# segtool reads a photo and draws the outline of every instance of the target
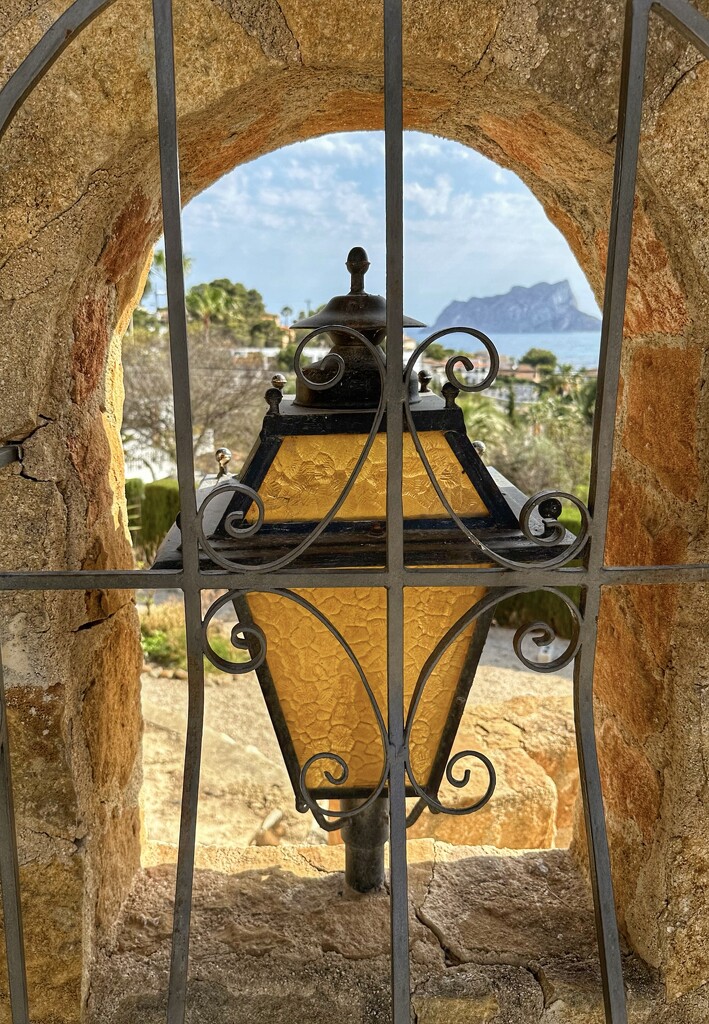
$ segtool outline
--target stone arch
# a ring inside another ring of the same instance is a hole
[[[117,0],[63,55],[17,115],[0,148],[3,172],[0,290],[8,307],[0,323],[1,440],[24,439],[23,464],[0,473],[0,517],[14,542],[2,555],[7,568],[116,567],[130,563],[122,495],[120,337],[138,295],[160,224],[151,37],[147,6],[135,0]],[[702,327],[707,315],[707,200],[700,170],[706,163],[707,66],[667,28],[653,38],[627,320],[608,559],[617,563],[699,560],[706,547],[708,417]],[[517,172],[537,195],[601,297],[607,235],[621,29],[617,4],[487,2],[409,0],[406,16],[406,126],[455,138]],[[56,741],[42,756],[56,781],[55,806],[17,761],[29,894],[46,887],[44,872],[32,880],[32,858],[58,874],[57,888],[77,910],[65,983],[76,1000],[95,933],[108,929],[138,863],[137,781],[137,644],[130,595],[112,592],[4,599],[11,705],[20,751],[39,742],[28,708],[42,707]],[[702,710],[695,680],[706,660],[694,623],[707,612],[707,592],[696,586],[688,599],[675,588],[628,589],[604,604],[597,686],[610,833],[622,920],[633,946],[664,975],[671,995],[693,987],[706,973],[706,933],[698,881],[708,828],[700,813],[703,782]],[[185,0],[176,11],[178,98],[185,202],[237,164],[290,142],[337,130],[382,128],[382,49],[379,0],[363,0],[353,20],[346,5],[314,0],[265,0],[252,6],[235,0]],[[1,6],[8,74],[47,28],[46,12],[4,0]],[[116,719],[121,723],[122,743],[112,734]]]

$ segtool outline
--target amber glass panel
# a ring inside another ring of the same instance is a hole
[[[337,434],[333,435],[290,436],[285,438],[259,492],[264,501],[266,522],[290,522],[318,520],[325,515],[347,483],[366,441],[363,435]],[[437,479],[456,513],[462,516],[485,516],[488,510],[451,449],[442,431],[422,432],[419,436]],[[386,435],[378,434],[359,476],[336,518],[346,520],[385,518],[386,472]],[[404,434],[403,502],[405,518],[441,517],[446,514],[409,435]]]
[[[267,660],[301,766],[311,756],[325,751],[339,754],[350,768],[347,786],[373,788],[380,779],[383,765],[382,744],[373,709],[354,667],[337,639],[309,612],[283,596],[265,593],[249,594],[250,609],[256,623],[265,631],[268,644]],[[386,675],[386,592],[382,587],[298,590],[330,620],[352,647],[370,684],[385,722],[387,718]],[[406,588],[405,594],[405,710],[409,703],[422,666],[440,638],[461,614],[484,595],[484,590],[467,588]],[[460,675],[472,632],[472,625],[449,649],[428,681],[417,715],[411,743],[411,762],[418,782],[427,782]],[[328,785],[322,774],[325,768],[338,775],[339,769],[330,761],[312,767],[307,781],[311,788]]]

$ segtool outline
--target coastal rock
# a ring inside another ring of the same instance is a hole
[[[568,281],[564,280],[553,284],[541,282],[529,287],[515,286],[505,294],[486,297],[472,297],[466,301],[453,301],[440,313],[431,329],[431,333],[447,327],[466,325],[491,333],[551,333],[571,331],[600,331],[600,319],[579,310]]]

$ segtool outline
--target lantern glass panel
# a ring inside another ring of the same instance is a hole
[[[259,492],[264,503],[266,523],[316,521],[325,515],[347,483],[366,442],[366,436],[357,434],[324,434],[285,436]],[[488,509],[451,449],[443,431],[422,431],[419,436],[437,479],[456,513],[468,517],[485,517]],[[365,463],[347,498],[335,518],[339,520],[385,519],[386,485],[386,434],[377,434]],[[447,516],[410,437],[407,433],[404,437],[403,499],[405,518],[442,518]],[[252,508],[245,519],[252,522],[257,512]]]
[[[269,593],[251,593],[248,599],[250,614],[267,636],[269,668],[300,767],[317,753],[336,752],[349,767],[347,790],[372,791],[380,781],[384,759],[382,741],[373,708],[356,669],[336,637],[306,609],[286,597]],[[386,634],[386,590],[382,588],[321,588],[296,591],[323,613],[349,644],[360,663],[385,721],[387,717]],[[406,588],[405,593],[405,706],[407,710],[424,662],[451,624],[485,594],[481,588]],[[410,754],[412,770],[420,785],[428,784],[462,673],[473,630],[472,624],[449,648],[427,682],[411,734]],[[323,760],[311,765],[306,782],[312,791],[332,789],[323,772],[339,773],[333,763]]]

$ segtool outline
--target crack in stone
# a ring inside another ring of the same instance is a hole
[[[450,947],[445,942],[442,932],[424,914],[421,908],[414,908],[416,918],[422,925],[436,940],[443,954],[445,967],[448,968],[461,966],[466,962],[457,956]]]
[[[446,968],[460,966],[464,961],[447,945],[442,932],[425,914],[424,905],[430,894],[432,886],[435,880],[436,860],[436,846],[434,842],[434,856],[431,868],[431,874],[426,886],[426,890],[420,906],[414,906],[414,912],[417,920],[435,939],[442,951]]]
[[[511,957],[506,958],[493,952],[484,955],[481,950],[479,956],[466,958],[453,951],[452,947],[448,944],[441,929],[425,914],[424,906],[435,880],[435,871],[437,862],[436,849],[438,844],[434,842],[434,857],[431,874],[420,907],[414,907],[415,915],[420,924],[434,937],[443,954],[445,968],[449,969],[463,966],[467,964],[492,967],[513,967],[524,971],[533,979],[540,990],[542,1001],[542,1009],[537,1021],[541,1020],[544,1013],[555,1001],[542,966],[527,962],[521,958]],[[419,986],[413,986],[411,996],[419,994]],[[418,1019],[414,1011],[414,1022]]]
[[[25,469],[24,462],[24,455],[23,446],[37,434],[41,430],[53,422],[51,418],[40,415],[44,422],[40,423],[20,440],[14,440],[8,443],[19,445],[19,457],[18,462],[20,469],[19,476],[24,479],[34,482],[53,482],[51,478],[42,478],[33,476]]]
[[[71,631],[74,634],[99,626],[110,621],[121,611],[131,603],[131,601],[127,601],[126,603],[122,604],[116,609],[105,616],[97,619],[92,620],[82,624]]]
[[[279,1],[280,0],[274,0],[279,10],[295,48],[295,52],[296,62],[302,65],[303,63],[302,55],[299,42],[289,24],[286,16]]]
[[[252,38],[256,39],[264,54],[269,59],[287,63],[291,61],[302,64],[299,44],[288,23],[282,8],[278,0],[257,0],[248,4],[241,0],[213,0],[216,6],[226,13]]]
[[[4,271],[12,259],[34,242],[49,228],[56,222],[76,208],[79,204],[90,197],[92,190],[108,180],[108,176],[102,171],[95,171],[91,175],[85,188],[75,200],[52,216],[42,224],[38,231],[26,238],[21,244],[10,251],[4,261],[0,262],[0,272]],[[44,285],[37,290],[41,291]],[[34,294],[31,290],[28,295]]]
[[[680,74],[664,97],[660,102],[659,107],[662,108],[668,101],[675,91],[688,76],[693,74],[700,65],[704,63],[704,59],[702,57],[698,57],[695,63],[685,71]]]
[[[542,997],[542,1014],[556,1001],[550,988],[546,976],[542,967],[529,964],[527,965],[520,965],[534,980],[539,987]]]

